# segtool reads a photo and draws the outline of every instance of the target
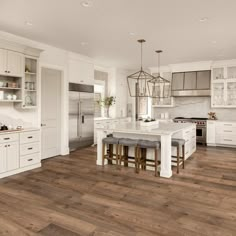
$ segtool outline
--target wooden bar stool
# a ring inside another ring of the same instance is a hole
[[[185,166],[185,140],[183,139],[172,139],[172,146],[176,147],[177,149],[177,159],[178,160],[174,161],[173,160],[171,161],[177,163],[177,175],[179,172],[179,167],[182,165],[183,170]],[[180,155],[180,150],[182,147],[182,158]],[[175,157],[174,155],[173,157]]]
[[[155,169],[155,176],[158,176],[158,166],[160,163],[160,161],[158,161],[158,151],[160,147],[160,142],[158,141],[140,140],[139,139],[138,146],[137,156],[138,164],[138,173],[141,165],[145,171],[146,167],[147,166],[154,167]],[[146,150],[148,149],[154,149],[155,154],[154,155],[154,160],[147,159],[146,156]],[[141,151],[144,150],[145,150],[145,152]],[[151,164],[148,163],[152,162],[151,163]]]
[[[119,163],[119,156],[118,152],[119,142],[119,138],[109,137],[107,137],[102,140],[102,166],[104,166],[104,160],[107,159],[109,164],[112,164],[113,159],[116,163],[117,166]],[[114,155],[113,150],[113,145],[116,145],[116,152]],[[109,151],[110,152],[105,153],[106,149],[106,146]]]
[[[137,148],[138,140],[126,138],[121,138],[119,141],[119,156],[120,164],[121,166],[123,161],[124,162],[124,166],[128,167],[128,163],[136,164],[135,165],[135,171],[137,174]],[[132,157],[128,155],[129,149],[129,147],[134,147],[134,157]],[[123,154],[122,156],[122,152],[123,150]]]

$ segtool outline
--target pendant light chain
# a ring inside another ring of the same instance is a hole
[[[143,59],[143,42],[141,42],[141,70],[143,70],[143,65],[142,67]]]

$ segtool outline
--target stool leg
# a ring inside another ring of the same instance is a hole
[[[118,147],[119,149],[118,144],[116,144],[116,164],[118,167],[119,161],[119,156],[118,149]]]
[[[124,146],[124,166],[127,167],[128,167],[128,147],[126,146]]]
[[[102,146],[102,166],[104,166],[105,152],[105,143],[103,143]]]
[[[109,152],[108,156],[109,154],[109,158],[113,158],[113,145],[111,144],[109,144]],[[108,164],[112,164],[112,160],[108,160]]]
[[[137,172],[137,168],[138,154],[138,147],[134,147],[135,152],[134,150],[134,155],[135,169],[136,174]]]
[[[147,149],[146,148],[142,148],[141,151],[141,157],[140,161],[142,161],[142,165],[141,166],[143,170],[146,170],[146,163]]]
[[[158,174],[157,172],[158,164],[158,151],[159,150],[155,149],[155,176],[159,175]]]
[[[182,167],[184,170],[185,166],[185,145],[183,145],[182,148],[182,155],[183,161],[182,159],[183,163],[182,162],[183,167]]]
[[[177,175],[179,172],[179,144],[177,147]]]
[[[137,157],[135,161],[136,171],[136,173],[139,173],[140,164],[138,163],[140,163],[141,155],[141,148],[137,147]]]
[[[123,159],[122,154],[122,150],[123,146],[121,145],[119,145],[119,157],[120,165],[122,165],[122,157]]]

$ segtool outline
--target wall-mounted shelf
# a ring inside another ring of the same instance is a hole
[[[25,75],[37,75],[37,73],[33,72],[25,72]]]
[[[0,102],[5,102],[18,103],[23,101],[21,100],[0,100]]]
[[[17,88],[9,87],[0,87],[0,89],[5,90],[21,90],[21,88]]]

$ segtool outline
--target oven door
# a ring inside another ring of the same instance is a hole
[[[196,136],[197,142],[201,142],[205,143],[206,141],[206,127],[197,126],[196,131]]]

